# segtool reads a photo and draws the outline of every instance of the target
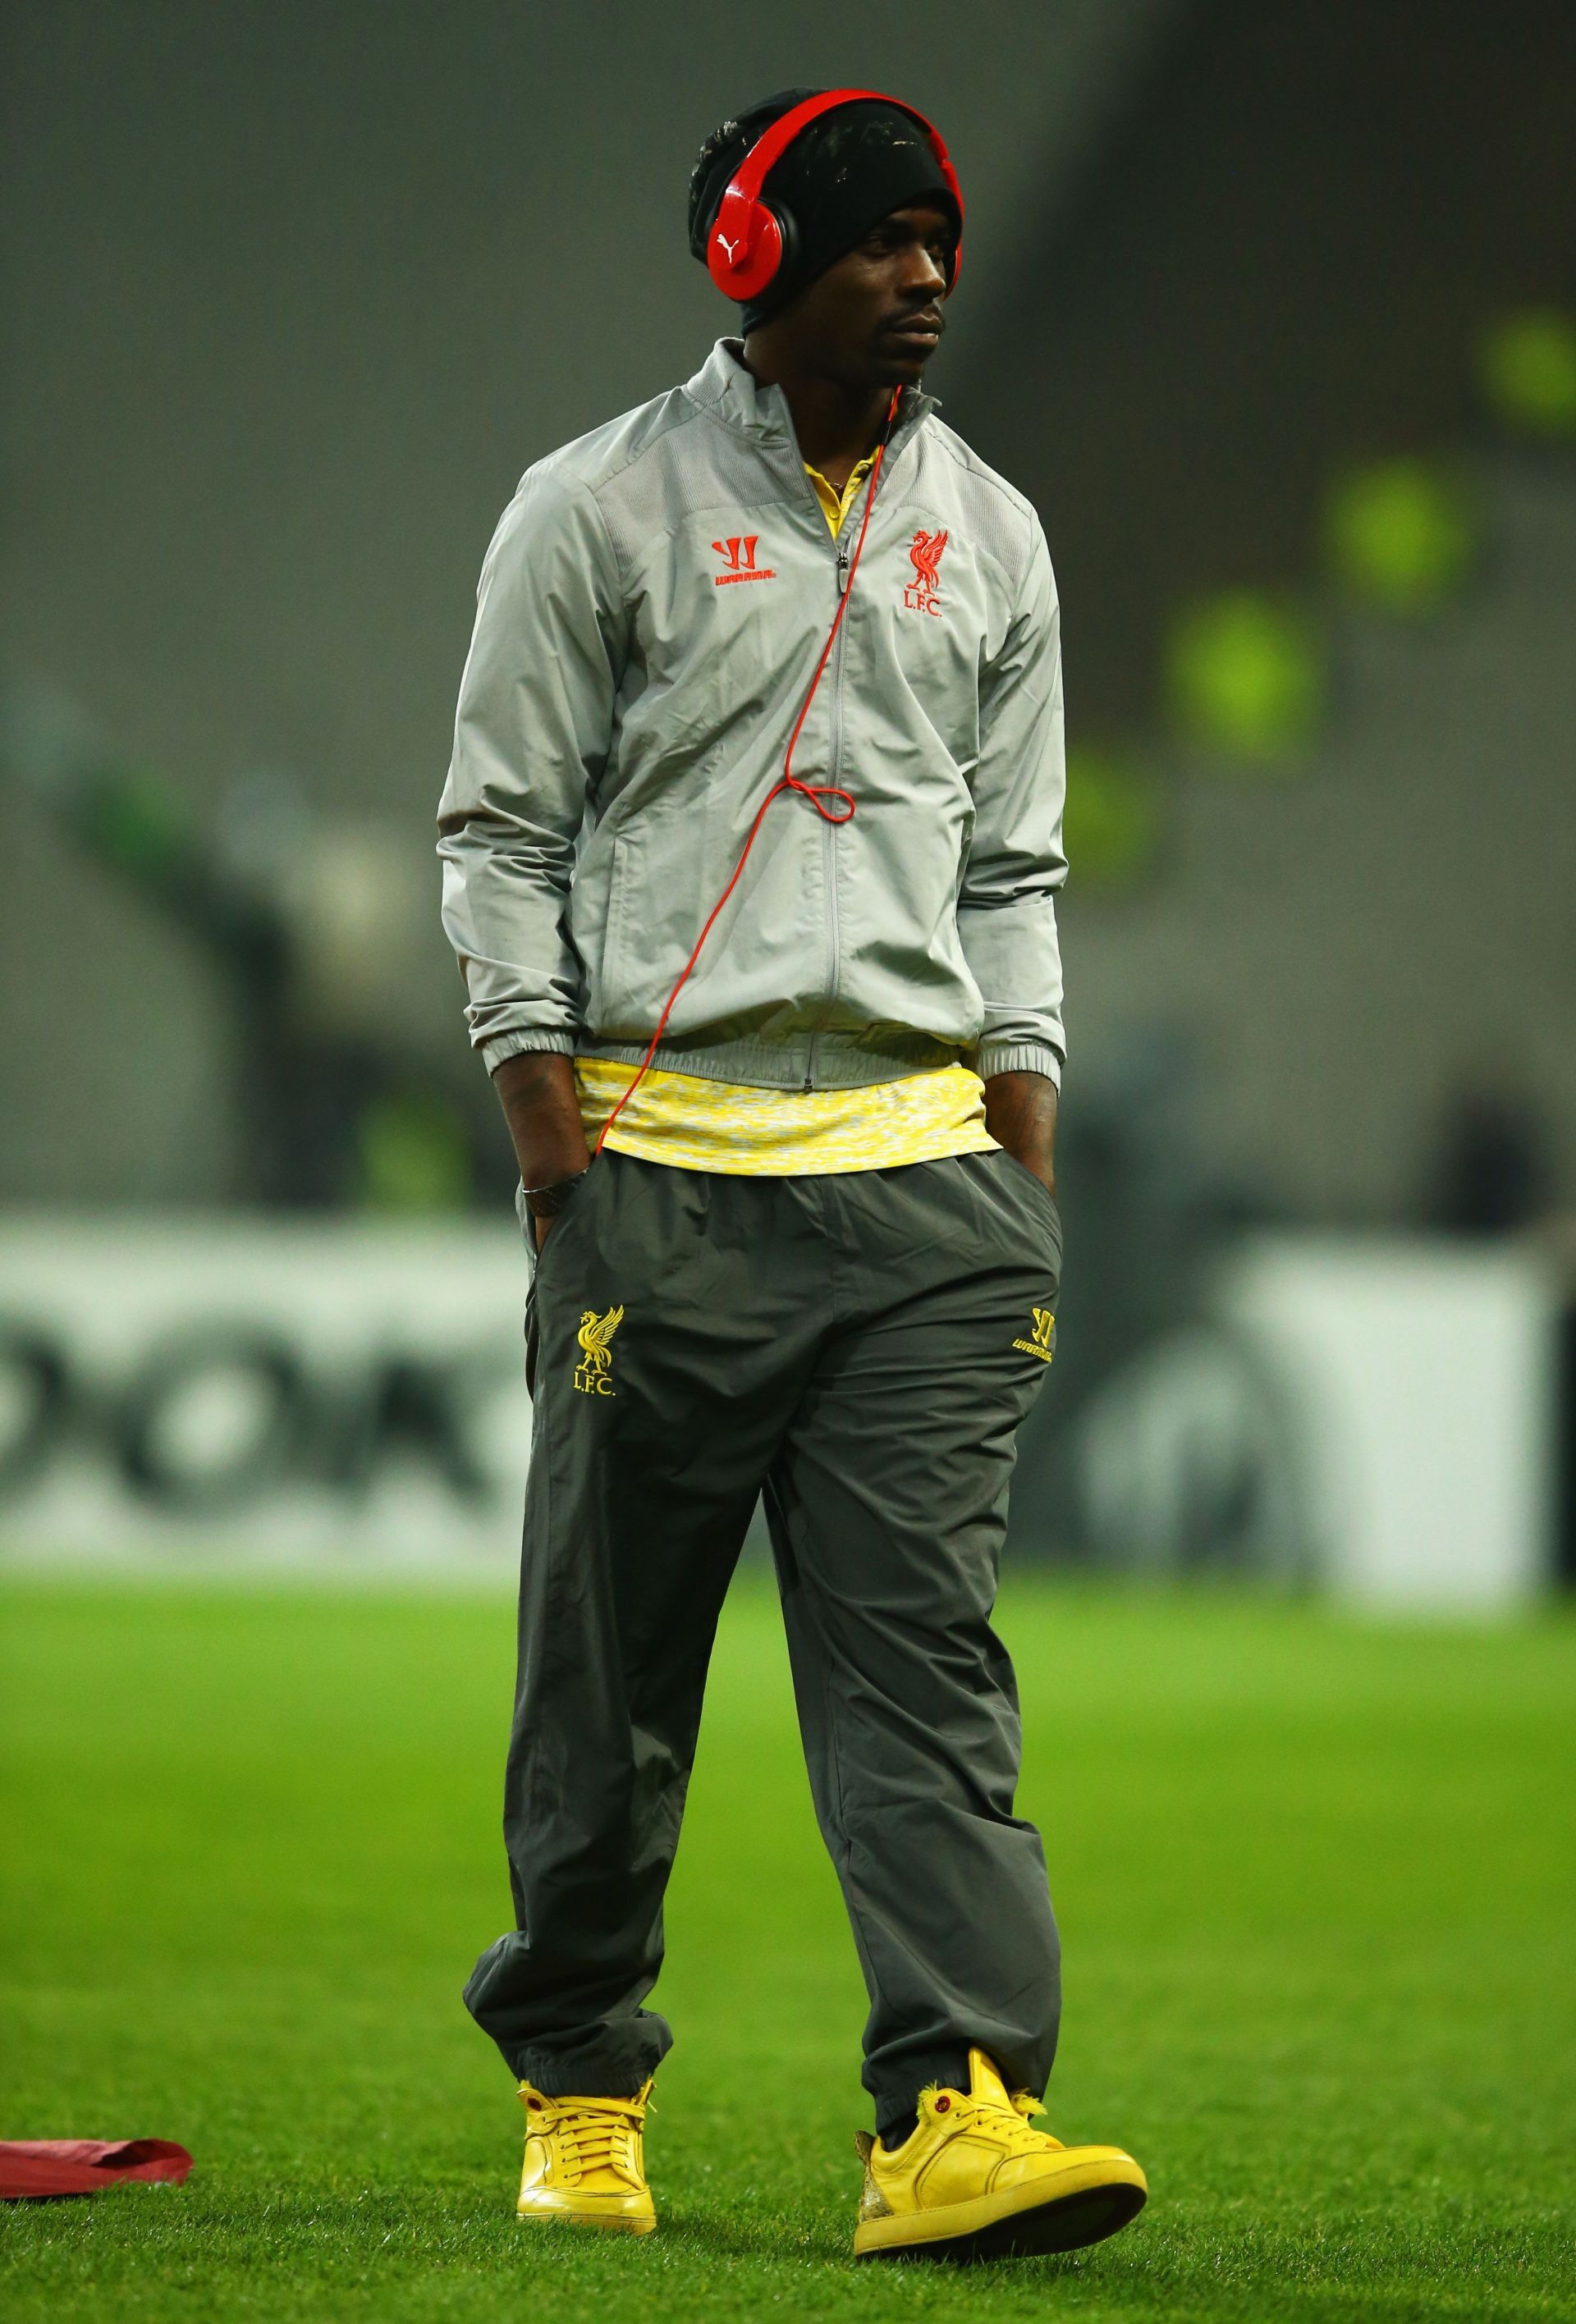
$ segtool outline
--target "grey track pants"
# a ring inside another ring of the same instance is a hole
[[[528,1325],[535,1431],[524,1523],[515,1714],[506,1771],[505,1825],[518,1926],[482,1955],[465,1999],[515,2073],[552,2095],[632,2093],[671,2046],[666,2021],[643,2007],[663,1959],[663,1898],[677,1840],[718,1610],[758,1494],[765,1489],[805,1753],[820,1829],[839,1874],[870,1998],[864,2080],[885,2120],[933,2079],[954,2081],[971,2043],[995,2056],[1011,2084],[1043,2093],[1055,2049],[1059,1950],[1038,1834],[1013,1812],[1021,1735],[1012,1665],[990,1626],[1016,1429],[1047,1371],[1061,1243],[1055,1203],[1023,1167],[1001,1150],[864,1173],[740,1178],[658,1166],[607,1150],[552,1229],[533,1281]]]

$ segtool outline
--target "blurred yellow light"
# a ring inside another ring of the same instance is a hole
[[[438,1213],[463,1208],[468,1193],[469,1164],[464,1130],[454,1110],[444,1100],[422,1092],[390,1094],[369,1102],[359,1119],[357,1135],[363,1204],[372,1211],[408,1214]]]
[[[1465,493],[1453,479],[1422,460],[1397,459],[1352,471],[1335,483],[1327,503],[1324,530],[1327,556],[1336,577],[1352,595],[1397,612],[1422,612],[1435,606],[1459,586],[1471,562],[1475,540]]]
[[[1312,625],[1302,613],[1256,593],[1236,591],[1184,611],[1175,623],[1165,655],[1167,688],[1173,719],[1183,734],[1208,748],[1240,761],[1265,764],[1286,761],[1311,743],[1325,706],[1322,650]]]
[[[1077,746],[1069,752],[1067,796],[1063,830],[1071,878],[1078,887],[1118,893],[1138,887],[1154,868],[1164,832],[1160,788],[1152,777],[1100,752]]]
[[[1502,320],[1487,334],[1479,351],[1479,378],[1489,405],[1503,421],[1522,432],[1553,438],[1576,438],[1576,319],[1554,309],[1527,310]]]

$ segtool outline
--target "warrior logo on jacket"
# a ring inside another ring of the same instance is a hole
[[[939,565],[950,534],[944,529],[930,534],[921,528],[914,532],[909,549],[913,573],[913,581],[904,589],[904,604],[906,608],[935,614],[940,611]]]
[[[755,562],[759,535],[728,537],[726,540],[714,540],[710,546],[724,560],[726,569],[713,576],[717,586],[738,583],[776,578],[774,567],[758,567]]]

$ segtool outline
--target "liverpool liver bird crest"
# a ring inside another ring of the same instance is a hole
[[[914,610],[934,611],[939,602],[939,564],[949,538],[949,531],[944,528],[933,533],[920,529],[915,530],[909,549],[914,576],[904,592],[904,604]]]
[[[621,1304],[599,1316],[593,1308],[583,1311],[578,1338],[583,1359],[576,1372],[576,1386],[587,1393],[612,1393],[610,1385],[605,1385],[611,1367],[610,1342],[623,1319],[626,1311]]]

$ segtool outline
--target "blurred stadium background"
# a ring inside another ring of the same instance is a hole
[[[1081,1717],[1136,1722],[1123,1768],[1179,1748],[1197,1781],[1168,1811],[1176,1836],[1245,1818],[1277,1902],[1235,1895],[1274,2052],[1275,1996],[1342,2010],[1265,1932],[1296,1882],[1297,1849],[1221,1774],[1256,1751],[1286,1773],[1332,1864],[1402,1863],[1421,1830],[1415,1884],[1346,1898],[1354,1941],[1398,1960],[1404,1918],[1443,1914],[1427,2004],[1443,2027],[1453,1978],[1505,1978],[1493,2050],[1452,2118],[1486,2135],[1512,2084],[1534,2080],[1554,1884],[1569,1882],[1569,1757],[1575,1672],[1561,1594],[1576,1580],[1576,172],[1570,166],[1576,14],[1530,0],[922,0],[857,10],[505,5],[505,0],[15,0],[0,29],[6,329],[0,503],[0,1572],[7,1592],[20,1829],[17,2135],[100,2129],[106,2092],[158,2093],[163,2118],[109,2127],[178,2135],[206,2090],[212,2144],[249,2130],[182,2047],[191,2019],[87,1931],[184,1930],[216,2044],[241,2006],[179,1900],[222,1840],[227,1767],[269,1830],[305,1814],[314,1870],[273,1863],[281,1902],[237,1970],[306,2106],[310,2061],[289,2040],[308,1967],[265,1988],[269,1967],[323,1941],[309,1902],[352,1809],[305,1811],[310,1779],[265,1713],[273,1683],[297,1736],[409,1768],[399,1753],[430,1730],[477,1829],[440,1842],[413,1809],[343,1912],[393,1894],[394,1855],[440,1887],[457,1849],[458,1935],[440,1915],[390,1965],[366,1920],[392,2006],[432,2013],[422,2054],[455,2100],[491,2088],[450,1993],[504,1903],[487,1827],[528,1436],[519,1342],[524,1266],[496,1105],[464,1042],[459,983],[438,924],[431,851],[476,574],[498,510],[540,453],[690,373],[728,319],[682,238],[684,184],[707,130],[750,97],[797,81],[890,87],[942,126],[970,200],[969,265],[932,383],[949,417],[1043,512],[1064,604],[1070,739],[1069,1062],[1061,1121],[1068,1250],[1056,1363],[1015,1488],[1008,1630],[1049,1764],[1064,1745],[1051,1690],[1070,1683]],[[1127,2034],[1158,1990],[1191,2076],[1219,2054],[1202,2028],[1230,2015],[1224,1941],[1209,2006],[1161,1967],[1191,1892],[1129,1794],[1111,1875],[1089,1839],[1091,1923],[1129,1930],[1115,1971],[1082,1969]],[[709,1831],[677,1904],[700,1960],[727,1971],[748,1803],[704,1794]],[[400,1628],[396,1592],[363,1657],[344,1616],[298,1610],[326,1579],[477,1584],[496,1603]],[[807,1935],[774,1959],[799,2008],[857,2016],[826,1884],[799,1858]],[[178,1765],[174,1821],[149,1848],[107,1831],[86,1707],[120,1774],[146,1751]],[[1278,2084],[1256,2047],[1264,2119],[1326,2107],[1331,2133],[1359,2075],[1293,2046]],[[757,1577],[725,1631],[715,1732],[751,1748],[744,1674],[764,1651]],[[1460,2255],[1394,2254],[1372,2313],[1445,2312]],[[1241,2186],[1194,2153],[1199,2299]],[[1498,1737],[1469,1798],[1440,1790],[1447,1735]],[[467,2201],[489,2203],[496,2124],[477,2132]],[[1358,1775],[1367,1755],[1391,1785],[1382,1848]],[[1459,2312],[1573,2313],[1519,2304],[1497,2277]],[[1166,2084],[1117,2083],[1171,2135]],[[1092,2107],[1108,2094],[1090,2043],[1070,2070]],[[373,2104],[347,2062],[337,2120]],[[1516,2269],[1519,2227],[1497,2226],[1493,2266]],[[1449,1827],[1478,1837],[1463,1891]],[[487,1689],[487,1717],[427,1695]]]
[[[1151,1],[986,11],[999,37],[960,62],[941,6],[850,31],[815,7],[709,41],[704,12],[158,5],[21,7],[8,18],[6,650],[0,1084],[0,1468],[14,1555],[422,1558],[506,1564],[521,1445],[505,1139],[460,1030],[457,980],[436,922],[431,818],[482,547],[524,465],[690,368],[728,316],[681,245],[673,191],[708,122],[783,72],[883,71],[945,118],[971,192],[969,282],[933,379],[950,415],[1042,508],[1066,603],[1071,1015],[1064,1149],[1070,1242],[1057,1379],[1025,1450],[1015,1532],[1024,1554],[1166,1569],[1223,1563],[1400,1601],[1511,1602],[1571,1573],[1570,1325],[1575,1213],[1576,380],[1569,11]]]

